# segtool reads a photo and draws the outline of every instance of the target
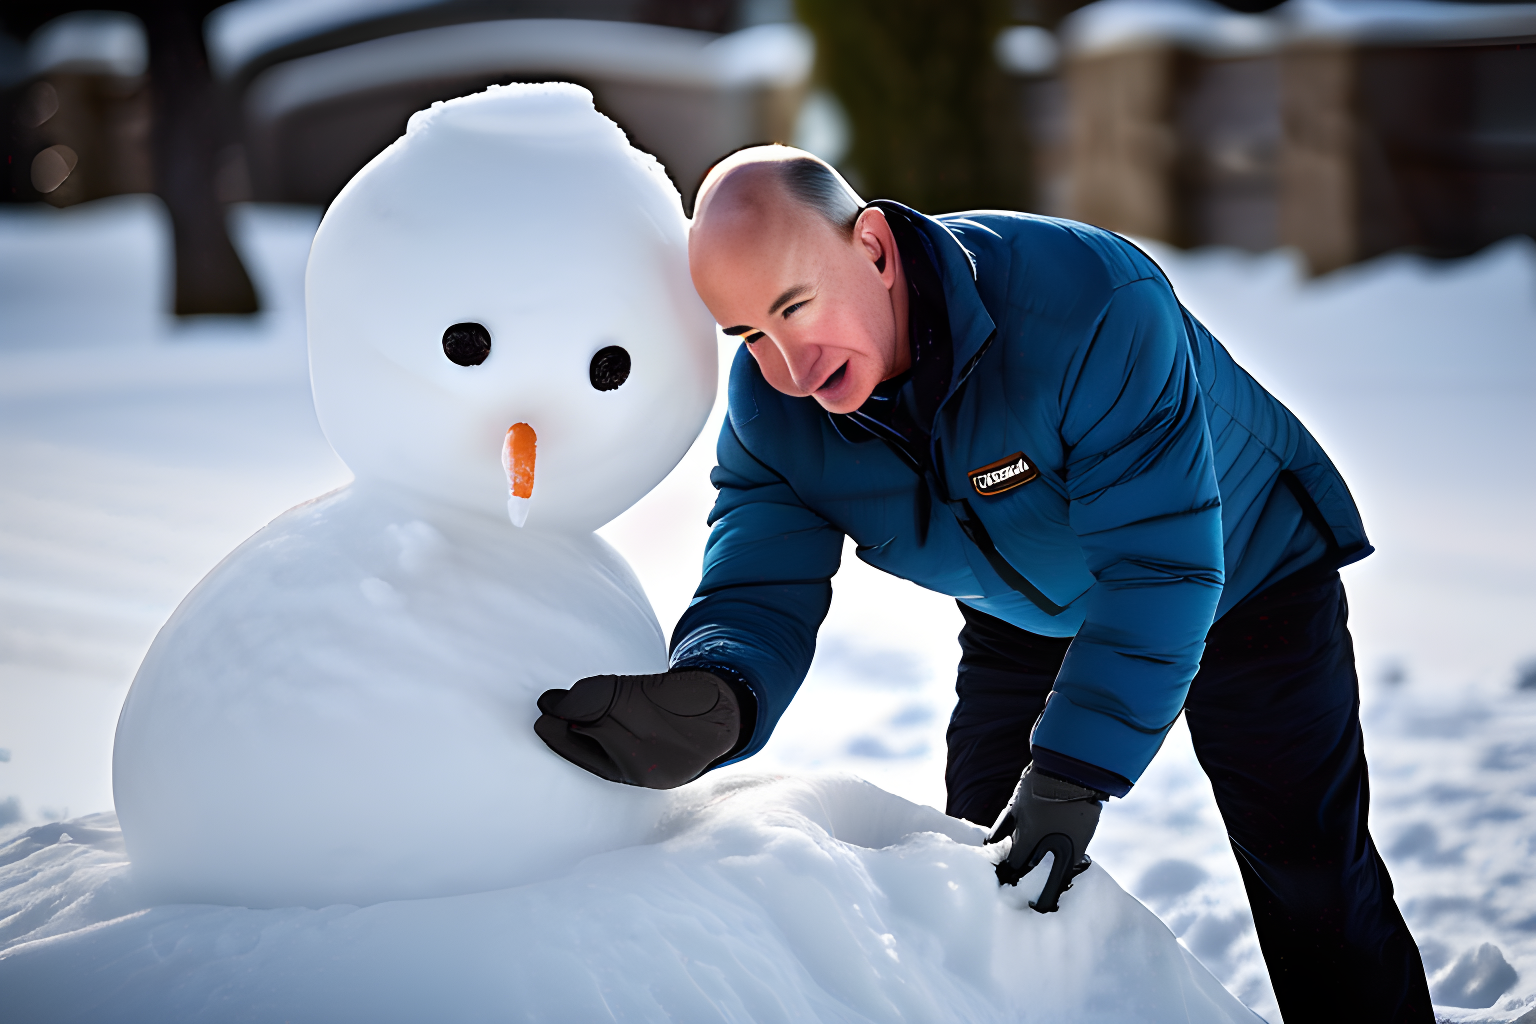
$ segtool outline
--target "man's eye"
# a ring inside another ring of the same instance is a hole
[[[811,300],[802,300],[802,301],[794,303],[786,307],[782,312],[782,316],[786,319],[790,317],[794,312],[809,302]]]

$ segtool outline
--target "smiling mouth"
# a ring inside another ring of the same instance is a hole
[[[845,362],[829,375],[823,383],[817,390],[819,392],[826,392],[836,388],[844,378],[849,363]]]

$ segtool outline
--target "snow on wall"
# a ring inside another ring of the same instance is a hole
[[[1536,33],[1536,3],[1466,3],[1453,0],[1291,0],[1263,14],[1240,14],[1212,0],[1100,0],[1076,10],[1061,23],[1061,36],[1070,53],[1085,56],[1126,48],[1154,45],[1175,45],[1212,57],[1239,57],[1272,52],[1288,42],[1325,42],[1367,45],[1418,44],[1523,37]]]

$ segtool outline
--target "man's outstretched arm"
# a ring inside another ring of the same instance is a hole
[[[569,690],[549,690],[540,699],[536,732],[556,753],[592,773],[616,782],[661,789],[682,785],[715,766],[748,756],[761,748],[809,670],[818,629],[830,605],[830,579],[839,566],[843,534],[799,502],[788,482],[746,450],[727,416],[717,448],[718,465],[710,477],[720,493],[711,514],[701,585],[673,634],[671,671],[648,676],[598,676],[580,680]]]
[[[710,476],[719,493],[710,518],[712,530],[705,552],[702,580],[693,601],[672,632],[672,663],[675,668],[694,667],[721,670],[749,688],[756,703],[756,721],[746,724],[741,741],[726,760],[748,757],[763,746],[804,679],[814,654],[816,634],[831,604],[831,579],[839,567],[844,534],[803,504],[785,479],[747,450],[727,416],[717,446],[717,467]]]

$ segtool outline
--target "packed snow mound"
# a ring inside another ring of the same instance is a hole
[[[583,89],[560,84],[501,88],[435,105],[351,181],[320,223],[306,270],[306,305],[314,405],[327,438],[358,479],[349,488],[289,511],[233,552],[183,601],[145,656],[118,721],[113,764],[115,804],[139,880],[160,899],[258,906],[357,904],[485,891],[541,878],[584,855],[634,844],[654,825],[660,797],[597,779],[552,754],[532,732],[538,694],[593,674],[662,672],[668,663],[663,635],[641,585],[620,556],[591,533],[662,481],[695,439],[712,406],[718,370],[712,321],[689,284],[681,200],[653,159],[634,150]]]
[[[980,829],[847,776],[774,778],[738,775],[695,784],[675,793],[649,844],[588,857],[548,881],[474,895],[311,910],[149,904],[137,886],[109,814],[34,829],[0,849],[0,979],[10,1013],[31,1021],[397,1021],[542,1020],[1048,1022],[1257,1022],[1184,948],[1162,923],[1096,867],[1078,878],[1055,915],[1039,915],[1026,907],[1045,871],[1012,888],[999,887]],[[444,849],[487,842],[476,821],[431,837]],[[374,832],[421,829],[398,818],[373,824]]]

